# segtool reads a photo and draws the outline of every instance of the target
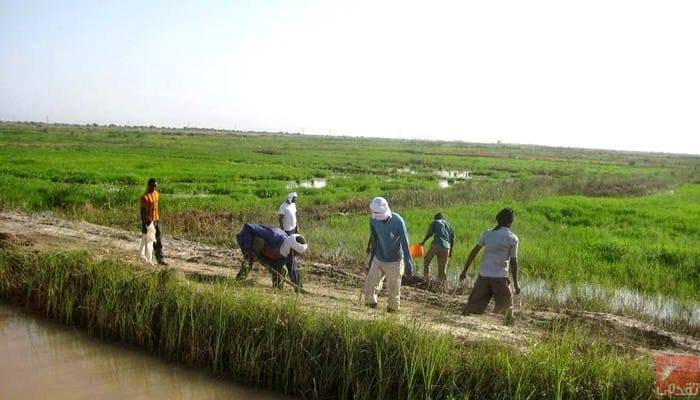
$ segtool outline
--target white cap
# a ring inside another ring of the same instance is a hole
[[[298,234],[293,234],[286,238],[280,247],[280,254],[284,256],[288,256],[291,248],[300,254],[303,254],[307,251],[308,247],[306,240],[302,235]]]
[[[291,203],[293,199],[298,197],[296,192],[289,192],[287,196],[287,201]]]
[[[375,197],[370,204],[370,208],[372,212],[372,218],[378,220],[384,220],[388,219],[391,215],[391,211],[388,204],[387,200],[382,197]]]

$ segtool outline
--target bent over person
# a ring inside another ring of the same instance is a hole
[[[152,222],[155,229],[155,241],[153,245],[154,254],[159,265],[168,266],[164,259],[163,252],[163,247],[161,237],[161,231],[158,207],[159,201],[159,193],[157,189],[157,182],[155,178],[150,178],[147,183],[147,190],[140,198],[141,233],[144,234],[147,232],[147,226]]]
[[[478,242],[469,254],[459,278],[462,282],[466,277],[467,271],[482,247],[486,249],[482,259],[478,276],[471,291],[467,302],[462,311],[463,315],[483,313],[492,297],[495,302],[494,312],[506,314],[506,322],[510,323],[512,315],[512,293],[510,288],[509,269],[513,279],[514,290],[517,295],[521,292],[518,280],[518,259],[517,261],[519,239],[510,229],[514,219],[514,211],[509,208],[504,208],[496,216],[497,226],[483,233]]]
[[[237,275],[237,279],[245,279],[256,260],[271,272],[273,288],[283,289],[285,279],[289,276],[297,291],[301,290],[301,278],[296,255],[305,253],[308,247],[305,238],[299,234],[293,234],[289,235],[280,228],[260,225],[252,223],[245,223],[241,231],[235,236],[244,258],[240,269]]]

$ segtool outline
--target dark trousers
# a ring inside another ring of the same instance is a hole
[[[253,240],[253,252],[255,255],[255,260],[268,269],[271,274],[273,287],[281,289],[284,287],[284,280],[288,277],[295,286],[297,292],[301,287],[301,277],[296,256],[293,252],[287,257],[279,259],[269,259],[262,254],[262,248],[261,243],[264,244],[260,237]],[[245,279],[254,263],[250,255],[244,254],[243,262],[237,275],[237,279]]]
[[[287,257],[279,260],[271,260],[262,255],[258,257],[258,261],[269,269],[272,276],[272,281],[274,287],[283,288],[285,278],[289,278],[292,283],[299,287],[301,286],[301,278],[296,257],[293,253]]]
[[[161,230],[160,226],[159,221],[154,221],[155,235],[155,243],[153,244],[154,254],[156,258],[159,262],[163,260],[163,247],[161,237]]]
[[[159,221],[152,221],[153,225],[155,229],[155,241],[153,245],[154,254],[158,262],[163,261],[163,254],[162,235],[160,226]],[[142,220],[141,232],[145,235],[147,228],[147,224],[145,220]]]

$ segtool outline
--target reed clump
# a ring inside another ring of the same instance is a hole
[[[653,398],[652,368],[645,356],[634,358],[603,342],[590,343],[573,325],[553,328],[549,338],[517,348],[492,341],[464,343],[449,335],[430,332],[417,325],[404,325],[393,319],[356,320],[343,313],[324,315],[310,313],[298,305],[295,295],[273,297],[250,291],[229,282],[204,284],[188,281],[169,270],[147,271],[120,261],[92,259],[87,252],[41,253],[18,249],[2,249],[0,253],[0,298],[52,319],[85,329],[92,335],[133,345],[159,355],[165,359],[207,369],[218,376],[309,399],[457,399],[490,398],[528,399],[533,398],[571,399]]]

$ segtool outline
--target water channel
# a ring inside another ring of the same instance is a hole
[[[50,399],[55,400],[116,399],[173,399],[291,400],[291,397],[241,386],[215,378],[205,373],[174,364],[167,363],[156,357],[118,344],[111,344],[90,337],[84,332],[25,314],[18,308],[0,302],[0,399],[20,399],[27,400]]]

